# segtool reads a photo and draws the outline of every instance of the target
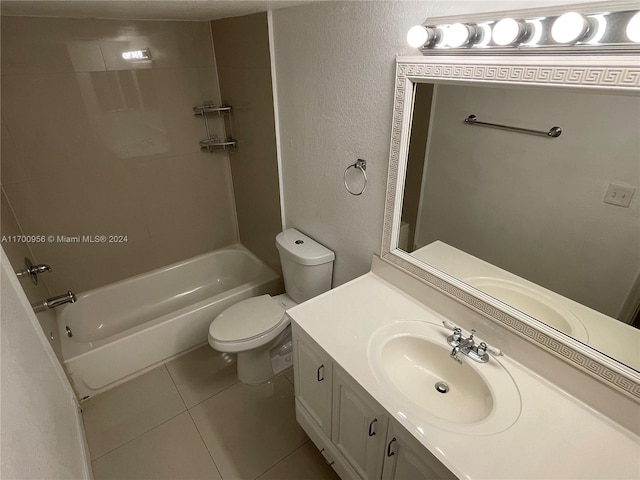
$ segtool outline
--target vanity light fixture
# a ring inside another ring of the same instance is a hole
[[[526,22],[529,26],[531,32],[529,36],[531,38],[526,42],[521,43],[521,45],[526,46],[533,46],[537,45],[540,41],[542,37],[543,30],[542,21],[545,18],[538,18],[536,19],[526,20]]]
[[[439,30],[431,27],[425,27],[421,25],[415,25],[408,30],[407,37],[407,41],[410,46],[416,48],[431,44],[440,40],[441,34]]]
[[[478,32],[478,37],[476,42],[475,47],[486,47],[491,40],[492,36],[491,31],[491,27],[489,23],[482,23],[477,26]]]
[[[568,44],[575,43],[584,39],[590,30],[590,24],[586,17],[581,14],[574,12],[568,12],[558,17],[553,24],[551,31],[551,36],[557,43],[564,44]]]
[[[138,61],[142,61],[151,60],[151,56],[150,49],[146,48],[148,49],[134,50],[122,52],[121,56],[125,60],[134,62]]]
[[[597,44],[601,41],[605,34],[607,26],[607,20],[605,14],[599,14],[590,16],[590,21],[594,27],[595,32],[591,37],[587,43],[592,44]]]
[[[476,36],[476,30],[474,27],[460,23],[456,23],[447,27],[444,34],[444,43],[446,46],[456,48],[469,44],[472,39]]]
[[[517,21],[511,18],[503,18],[494,25],[492,33],[492,38],[494,43],[501,46],[505,46],[514,45],[520,42],[525,37],[526,37],[529,31],[527,24],[521,21]]]
[[[530,9],[511,12],[507,18],[496,12],[497,20],[491,20],[492,14],[483,14],[460,21],[458,17],[444,17],[411,28],[406,38],[412,47],[420,49],[423,54],[444,55],[502,53],[517,50],[523,53],[547,54],[553,52],[565,55],[569,54],[600,53],[607,51],[623,54],[637,53],[640,40],[640,11],[632,5],[635,0],[617,0],[610,2],[596,2],[591,9],[587,3],[583,6],[573,6],[575,10],[564,13],[555,11],[550,16],[542,9]]]
[[[640,43],[640,12],[637,12],[629,21],[626,28],[626,35],[628,39],[632,42],[636,43]]]

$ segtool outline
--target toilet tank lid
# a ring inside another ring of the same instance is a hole
[[[280,252],[294,258],[295,261],[303,265],[317,265],[327,263],[332,261],[336,258],[334,252],[328,249],[314,240],[295,229],[291,228],[279,233],[276,237],[276,245]]]

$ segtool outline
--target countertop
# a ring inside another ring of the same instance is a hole
[[[378,382],[369,364],[367,352],[370,337],[377,330],[394,322],[412,320],[441,323],[445,318],[416,301],[371,272],[287,311],[292,320],[317,342],[328,354],[401,424],[450,470],[461,479],[640,479],[640,438],[568,394],[505,354],[498,360],[510,373],[518,387],[522,403],[520,416],[508,430],[489,435],[470,435],[451,432],[416,418],[404,418],[396,408],[397,402],[390,391]],[[482,341],[481,331],[476,336]]]
[[[482,277],[493,279],[505,280],[525,288],[542,298],[549,298],[553,304],[557,305],[574,317],[585,328],[588,339],[573,335],[578,340],[600,351],[637,370],[640,369],[640,331],[623,322],[599,312],[559,294],[455,248],[440,241],[436,241],[411,253],[412,256],[433,266],[473,286],[472,277]],[[522,310],[535,318],[535,313]]]

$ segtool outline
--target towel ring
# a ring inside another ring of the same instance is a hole
[[[344,174],[344,185],[346,189],[351,195],[358,196],[362,194],[366,189],[367,184],[366,165],[366,160],[362,159],[357,159],[356,163],[350,165],[345,169]],[[359,192],[355,192],[350,189],[348,185],[347,178],[347,173],[350,168],[354,168],[359,170],[362,174],[364,179],[364,184],[362,188]]]

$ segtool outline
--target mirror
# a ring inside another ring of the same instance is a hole
[[[516,72],[522,60],[516,57],[410,57],[398,60],[393,132],[382,257],[517,330],[577,364],[576,355],[588,358],[603,381],[631,381],[631,387],[622,390],[638,390],[640,363],[640,332],[637,328],[640,291],[640,193],[633,190],[640,188],[640,88],[636,85],[622,85],[619,80],[602,90],[602,76],[591,85],[584,74],[571,86],[565,77],[542,87],[535,79],[536,68],[546,71],[597,68],[582,58],[550,56],[528,60],[527,67],[532,69],[531,81]],[[473,114],[482,122],[546,131],[560,125],[563,134],[555,138],[469,124],[463,120]],[[475,68],[479,63],[497,63],[503,70],[500,78],[487,78],[490,69]],[[612,68],[629,60],[612,56],[607,58]],[[460,71],[470,71],[462,82]],[[618,205],[632,199],[628,207]]]
[[[640,370],[640,331],[630,325],[639,320],[640,293],[637,288],[640,271],[640,203],[633,193],[640,183],[640,97],[547,89],[416,83],[407,167],[398,247],[429,264],[573,338]],[[559,138],[537,136],[522,132],[466,125],[464,121],[471,113],[488,122],[540,127],[543,132],[558,124],[563,130]],[[617,197],[630,201],[629,207],[618,205]]]

